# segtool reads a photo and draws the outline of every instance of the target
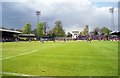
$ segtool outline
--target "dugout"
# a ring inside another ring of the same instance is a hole
[[[21,32],[13,30],[4,29],[0,29],[0,37],[1,35],[0,41],[3,42],[12,42],[16,41],[17,38],[18,40],[18,36]]]
[[[35,34],[19,34],[19,40],[22,41],[31,41],[36,40],[36,38]]]

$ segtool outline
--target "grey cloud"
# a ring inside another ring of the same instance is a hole
[[[99,8],[93,5],[90,1],[86,0],[83,2],[55,2],[51,3],[39,2],[28,2],[18,3],[20,2],[12,3],[3,3],[3,26],[16,26],[16,28],[22,28],[22,27],[26,22],[30,22],[32,24],[33,28],[35,28],[37,20],[36,14],[36,10],[41,10],[40,21],[46,21],[50,27],[51,29],[54,25],[55,21],[60,20],[61,20],[63,24],[63,28],[67,31],[71,31],[75,29],[82,30],[83,26],[85,25],[89,25],[91,29],[91,31],[94,27],[98,26],[102,27],[103,26],[110,26],[110,20],[109,7],[105,7]],[[117,26],[117,18],[116,11],[115,16],[115,23]]]

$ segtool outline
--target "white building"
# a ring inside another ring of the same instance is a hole
[[[79,36],[79,31],[77,30],[73,30],[72,33],[72,38],[75,39]]]

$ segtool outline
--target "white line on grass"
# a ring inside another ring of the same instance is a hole
[[[0,72],[2,74],[12,75],[17,76],[35,76],[33,75],[26,74],[18,73],[6,72]]]
[[[39,50],[33,50],[33,51],[25,53],[20,54],[18,55],[7,57],[6,57],[2,59],[0,59],[0,60],[4,60],[16,57],[28,54],[33,53]]]

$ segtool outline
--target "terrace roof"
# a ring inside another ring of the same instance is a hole
[[[1,29],[0,30],[1,31],[7,32],[18,33],[19,34],[23,32],[13,30]]]

